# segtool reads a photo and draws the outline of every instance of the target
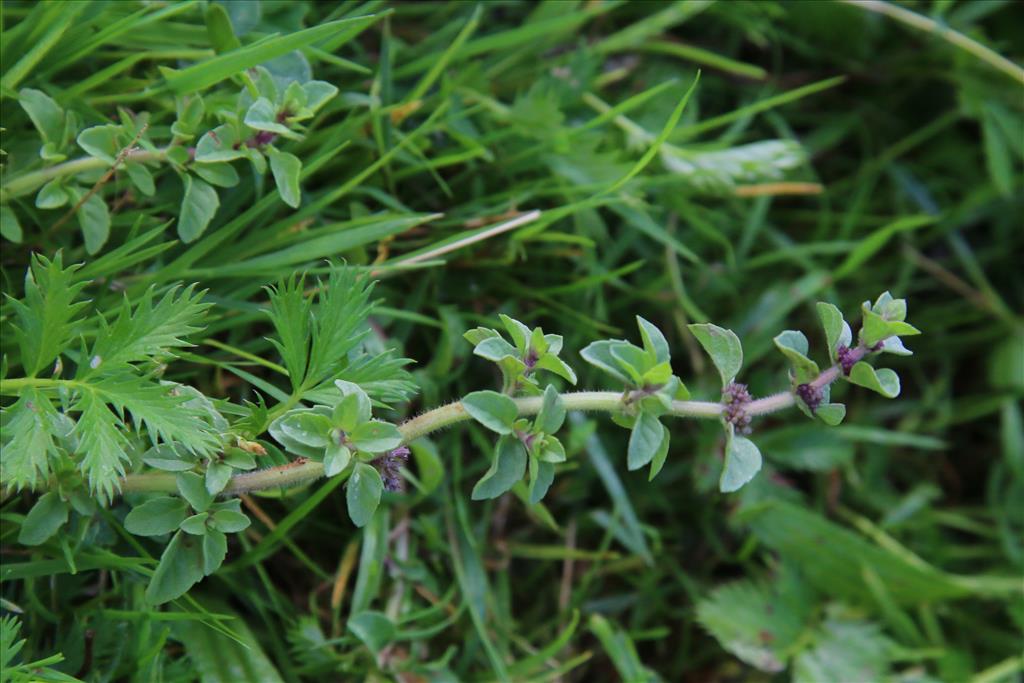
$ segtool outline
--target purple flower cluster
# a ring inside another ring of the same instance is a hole
[[[823,393],[822,389],[806,383],[798,385],[796,392],[798,396],[807,406],[813,414],[821,403],[823,399]]]
[[[724,406],[724,412],[725,420],[734,426],[737,433],[748,434],[752,431],[750,427],[751,418],[746,411],[746,406],[753,400],[745,384],[732,382],[723,389],[722,399]]]
[[[402,446],[374,459],[371,463],[380,472],[384,487],[388,491],[399,491],[403,490],[404,481],[401,475],[400,468],[407,463],[410,452],[407,447]]]
[[[836,357],[840,364],[844,375],[848,376],[853,366],[859,359],[859,354],[856,354],[854,350],[844,345],[840,345],[836,351]]]

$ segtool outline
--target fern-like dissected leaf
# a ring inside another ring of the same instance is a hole
[[[59,416],[50,401],[38,390],[30,389],[25,391],[14,405],[3,411],[2,483],[6,486],[34,488],[38,478],[46,479],[50,473],[49,455],[54,451],[54,422]]]
[[[91,386],[105,401],[115,406],[122,417],[126,410],[131,416],[137,428],[144,428],[155,446],[158,442],[173,443],[199,455],[206,455],[214,451],[219,445],[218,435],[209,422],[207,414],[201,409],[186,404],[192,397],[175,390],[174,385],[157,384],[150,380],[125,373],[103,379]]]
[[[268,312],[279,338],[271,340],[280,353],[290,376],[293,392],[302,393],[332,380],[348,361],[347,355],[365,338],[369,331],[366,321],[374,305],[368,300],[373,284],[357,277],[356,271],[342,266],[333,268],[327,283],[318,280],[315,315],[310,299],[304,294],[304,278],[296,277],[280,282],[277,287],[268,288],[271,306]]]
[[[82,392],[74,407],[81,412],[76,429],[79,442],[76,454],[81,457],[79,467],[88,480],[90,488],[97,495],[109,501],[118,487],[118,478],[124,474],[124,462],[128,460],[127,445],[124,423],[110,409],[95,391],[87,390]]]
[[[775,672],[785,668],[788,648],[796,641],[803,629],[808,615],[810,600],[798,576],[787,572],[771,584],[746,580],[738,581],[719,587],[697,605],[698,620],[719,642],[723,647],[744,661],[764,671]]]
[[[738,183],[780,179],[786,170],[794,169],[804,163],[806,156],[802,147],[794,141],[782,140],[768,140],[721,150],[692,152],[664,145],[661,152],[663,162],[669,170],[685,176],[697,187],[711,191],[729,191]]]
[[[101,318],[101,328],[89,356],[89,361],[79,366],[78,377],[82,378],[103,371],[109,372],[133,363],[148,360],[165,353],[170,349],[192,346],[184,338],[202,328],[198,323],[210,305],[201,302],[204,292],[196,292],[193,284],[184,290],[175,286],[154,304],[154,291],[151,287],[141,298],[133,309],[126,296],[115,321],[111,326]]]
[[[304,394],[304,398],[313,402],[334,405],[337,401],[338,395],[334,380],[339,379],[359,385],[375,402],[383,406],[389,406],[409,400],[417,392],[417,387],[410,374],[405,370],[405,366],[414,362],[410,359],[398,357],[390,350],[377,354],[363,353],[350,360],[337,372],[329,377],[327,381],[314,389]]]
[[[308,364],[311,333],[311,303],[304,293],[304,281],[302,277],[295,276],[280,282],[277,287],[266,287],[270,300],[270,308],[268,312],[277,334],[277,339],[270,339],[271,343],[277,348],[288,371],[293,391],[297,391],[303,382]]]
[[[882,633],[878,626],[867,621],[836,618],[834,613],[832,617],[826,620],[815,637],[813,647],[800,653],[794,661],[793,683],[816,683],[820,681],[875,681],[888,680],[892,643]]]
[[[80,266],[74,265],[65,268],[59,251],[52,261],[38,254],[34,255],[30,269],[26,272],[24,301],[10,299],[18,322],[14,327],[14,336],[20,348],[21,363],[27,376],[34,377],[39,371],[53,363],[71,339],[75,322],[86,303],[74,301],[86,283],[76,281],[75,272]]]
[[[342,267],[335,267],[326,283],[319,282],[316,314],[314,318],[313,334],[306,386],[312,387],[332,377],[346,362],[347,354],[357,346],[369,332],[366,321],[373,307],[368,299],[374,284],[358,277],[355,270]]]

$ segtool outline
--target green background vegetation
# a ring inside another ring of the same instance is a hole
[[[122,533],[126,504],[74,521],[66,539],[27,549],[15,540],[37,493],[6,491],[1,508],[0,664],[64,654],[53,670],[91,681],[388,680],[587,680],[1020,681],[1024,553],[1024,284],[1022,71],[995,53],[1020,61],[1024,44],[1024,7],[1004,1],[879,3],[858,7],[836,2],[517,2],[264,2],[227,3],[234,36],[209,29],[207,3],[3,3],[0,96],[3,131],[3,292],[18,299],[32,252],[84,264],[91,307],[110,316],[126,294],[135,302],[148,287],[197,282],[213,307],[166,377],[239,403],[282,383],[262,290],[297,271],[326,272],[325,259],[340,259],[378,274],[370,345],[409,357],[418,397],[383,416],[393,422],[501,381],[461,335],[505,313],[565,337],[565,352],[585,388],[614,388],[577,355],[594,338],[635,338],[635,314],[658,324],[672,345],[674,369],[698,398],[717,399],[718,377],[685,325],[710,321],[737,331],[745,350],[743,380],[758,397],[786,388],[786,365],[771,339],[786,327],[805,330],[819,359],[825,356],[813,302],[833,301],[853,320],[860,302],[888,289],[910,301],[914,356],[890,363],[903,375],[902,395],[891,402],[851,387],[836,390],[849,409],[844,425],[830,429],[793,411],[753,423],[766,467],[737,494],[718,493],[722,432],[714,422],[672,421],[672,448],[658,480],[624,468],[627,432],[603,418],[571,417],[563,441],[570,456],[540,508],[512,496],[476,503],[469,493],[489,463],[490,438],[478,424],[454,428],[415,448],[408,494],[390,496],[368,527],[351,526],[337,479],[245,504],[254,525],[230,544],[226,564],[182,599],[158,609],[144,601],[146,578],[163,546]],[[169,163],[151,163],[152,195],[118,172],[73,216],[66,214],[105,173],[102,164],[67,177],[65,205],[50,209],[26,177],[57,162],[39,158],[43,142],[72,160],[87,156],[65,129],[149,118],[146,143],[168,144],[181,98],[202,91],[208,110],[196,136],[215,126],[214,107],[232,105],[244,82],[216,52],[340,20],[373,16],[248,49],[279,78],[327,81],[340,91],[306,125],[301,139],[275,143],[302,163],[301,196],[237,161],[239,184],[189,199]],[[47,93],[62,115],[42,137],[18,100],[25,87]],[[402,619],[398,625],[351,617],[369,607]],[[700,69],[699,81],[675,126],[670,119]],[[890,15],[895,6],[926,20],[909,25]],[[619,182],[658,143],[642,173]],[[3,303],[5,338],[13,309]]]

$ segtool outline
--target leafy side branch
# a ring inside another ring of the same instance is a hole
[[[471,491],[473,500],[497,498],[525,479],[528,505],[542,501],[567,453],[558,436],[568,410],[604,413],[630,432],[624,459],[629,470],[647,468],[652,480],[668,460],[670,435],[666,417],[718,419],[724,431],[725,455],[719,490],[727,493],[739,489],[761,469],[762,455],[749,436],[753,418],[795,406],[809,417],[833,426],[845,417],[845,406],[831,401],[831,386],[840,378],[894,398],[900,382],[892,370],[875,368],[866,360],[880,353],[910,354],[899,339],[918,331],[905,322],[906,303],[887,294],[862,306],[862,324],[857,338],[834,305],[818,304],[830,363],[823,371],[807,356],[809,344],[803,333],[787,330],[773,340],[790,365],[788,391],[755,400],[737,379],[743,365],[743,347],[734,332],[708,323],[689,326],[722,377],[720,401],[695,401],[672,368],[669,343],[654,324],[637,317],[640,344],[613,339],[595,341],[581,351],[582,358],[612,379],[620,391],[562,391],[541,379],[553,375],[574,386],[578,375],[561,357],[563,338],[500,315],[504,331],[479,327],[464,334],[478,356],[498,364],[502,391],[481,390],[397,424],[374,417],[375,409],[409,401],[415,389],[403,358],[367,351],[372,284],[345,267],[332,268],[328,280],[311,288],[298,276],[267,289],[274,344],[290,389],[276,393],[279,402],[231,405],[208,398],[193,387],[161,379],[167,364],[200,328],[209,307],[192,287],[150,290],[109,318],[91,313],[83,296],[84,283],[75,266],[64,267],[59,254],[52,262],[38,255],[26,276],[23,299],[13,301],[4,336],[3,487],[45,491],[26,518],[19,539],[25,545],[40,545],[55,537],[72,512],[87,516],[122,492],[133,508],[125,519],[125,530],[140,536],[171,536],[146,595],[154,604],[173,599],[220,566],[227,552],[226,534],[239,532],[250,524],[236,496],[251,491],[299,486],[327,476],[345,481],[348,512],[356,526],[367,525],[381,503],[383,491],[401,489],[411,442],[470,419],[496,434],[489,467]]]

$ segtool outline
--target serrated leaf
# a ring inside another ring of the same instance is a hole
[[[480,500],[496,498],[509,490],[517,482],[521,480],[525,472],[527,463],[527,453],[519,440],[507,435],[499,438],[495,447],[491,466],[474,487],[472,493],[472,500]]]
[[[712,324],[692,324],[688,327],[708,354],[721,375],[723,387],[732,382],[735,378],[742,366],[743,358],[742,347],[739,339],[732,331]]]
[[[120,373],[91,382],[88,386],[104,400],[117,408],[120,413],[128,411],[137,429],[144,429],[152,442],[176,443],[180,447],[200,455],[208,455],[220,446],[219,435],[210,422],[208,413],[192,403],[191,398],[183,386],[154,383],[136,375],[125,373]]]
[[[806,590],[787,590],[788,586],[779,580],[769,584],[748,580],[742,580],[719,586],[697,603],[697,619],[724,648],[748,664],[766,672],[774,673],[784,670],[789,650],[801,635],[810,616],[811,604]]]
[[[90,354],[90,363],[80,366],[76,378],[82,379],[99,371],[108,372],[137,362],[154,360],[172,349],[190,347],[187,337],[201,330],[200,322],[211,305],[201,302],[205,292],[196,292],[194,286],[183,289],[173,286],[154,305],[155,289],[151,287],[138,297],[134,308],[128,298],[124,296],[115,322],[109,326],[103,318]]]
[[[178,530],[165,549],[145,593],[146,601],[153,605],[165,603],[182,595],[204,577],[203,540]]]
[[[489,429],[500,434],[511,434],[513,424],[518,414],[518,409],[514,401],[508,396],[490,390],[471,392],[461,400],[461,405],[474,419]]]
[[[900,381],[898,376],[893,370],[885,368],[877,370],[867,362],[860,361],[853,366],[847,378],[850,382],[872,390],[888,398],[894,398],[900,394]]]
[[[305,381],[311,386],[315,386],[328,379],[334,379],[342,368],[349,364],[348,353],[358,346],[370,332],[366,321],[373,306],[368,300],[374,284],[366,278],[360,276],[358,271],[345,267],[333,266],[326,282],[317,279],[316,315],[313,320],[312,339],[308,372]]]
[[[0,470],[3,484],[19,490],[26,486],[34,488],[38,479],[47,479],[50,474],[49,456],[54,450],[53,420],[58,415],[49,399],[37,389],[31,388],[23,392],[16,403],[4,411],[5,421],[2,432],[3,441],[2,456],[3,466]]]
[[[299,183],[302,167],[301,159],[289,153],[279,151],[272,147],[267,150],[272,174],[282,199],[287,205],[297,209],[301,202],[301,191]]]
[[[544,391],[541,409],[534,422],[536,430],[548,434],[553,434],[560,429],[564,421],[566,414],[564,402],[558,392],[552,385],[548,385]]]
[[[304,291],[304,279],[297,274],[280,281],[276,287],[265,287],[269,297],[270,306],[267,311],[276,331],[277,339],[270,339],[280,353],[288,372],[293,391],[299,388],[306,374],[311,342],[311,304]]]
[[[731,428],[727,439],[725,461],[719,484],[720,492],[727,493],[737,491],[754,477],[760,469],[762,464],[762,458],[759,450],[753,442],[742,436],[733,435]]]
[[[69,507],[56,492],[48,492],[40,497],[33,506],[22,523],[18,536],[18,542],[23,545],[32,546],[40,545],[59,531],[62,526],[67,522]]]
[[[347,484],[346,498],[348,513],[353,523],[358,527],[363,527],[368,523],[378,507],[383,489],[383,483],[379,472],[373,466],[357,461]]]
[[[395,425],[381,421],[373,420],[359,425],[347,435],[355,447],[361,451],[372,453],[379,453],[397,448],[402,442],[402,434]]]
[[[155,536],[170,533],[178,529],[181,522],[185,520],[188,515],[188,503],[181,498],[169,496],[162,496],[147,501],[131,510],[126,517],[124,523],[125,529],[132,534],[143,536]]]
[[[859,620],[842,620],[833,618],[825,621],[820,630],[813,638],[813,647],[802,650],[794,659],[793,683],[819,683],[823,681],[879,681],[889,679],[889,660],[893,645],[881,632],[877,625]]]
[[[629,470],[637,470],[651,462],[659,451],[664,440],[665,434],[661,424],[656,417],[648,413],[641,413],[634,424],[631,433],[628,445],[627,458],[627,466]]]
[[[80,458],[79,468],[88,480],[90,488],[98,497],[110,498],[119,485],[119,478],[124,475],[124,463],[130,459],[126,451],[127,441],[122,429],[123,423],[92,390],[85,390],[74,407],[81,412],[75,431],[79,441],[76,453]]]
[[[215,189],[204,181],[187,174],[183,174],[184,194],[180,209],[177,232],[183,243],[193,242],[203,234],[219,208],[219,198]]]

